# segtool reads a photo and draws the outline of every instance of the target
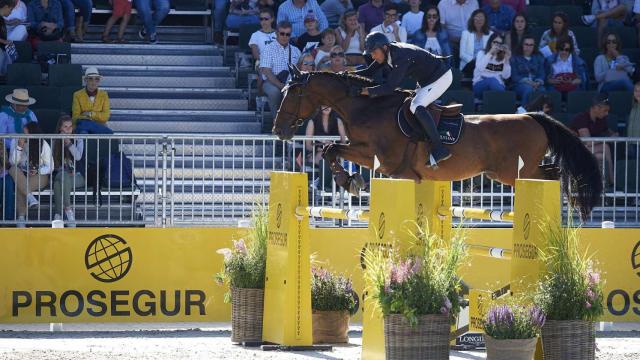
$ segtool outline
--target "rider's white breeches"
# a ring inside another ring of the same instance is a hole
[[[450,69],[436,81],[428,85],[417,90],[416,94],[410,105],[410,109],[412,113],[415,113],[417,107],[422,106],[426,107],[433,102],[442,96],[452,83],[453,79],[452,71]]]

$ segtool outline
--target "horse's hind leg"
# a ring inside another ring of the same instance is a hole
[[[328,163],[337,185],[343,188],[353,195],[358,196],[360,191],[365,187],[365,182],[361,175],[357,173],[350,175],[339,162],[338,157],[354,162],[360,165],[371,166],[363,161],[361,154],[355,149],[353,145],[339,144],[329,144],[323,148],[323,157]]]

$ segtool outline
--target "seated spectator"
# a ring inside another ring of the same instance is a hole
[[[329,55],[333,47],[336,43],[336,36],[334,31],[330,29],[327,29],[321,33],[321,43],[312,53],[315,57],[316,68],[318,68],[320,64],[329,61]]]
[[[340,24],[336,31],[336,42],[345,50],[347,62],[350,65],[363,65],[365,62],[363,55],[365,39],[366,34],[362,25],[358,23],[357,16],[357,12],[353,10],[346,11],[340,20]]]
[[[296,39],[296,46],[303,52],[309,52],[316,48],[320,42],[322,37],[322,33],[318,30],[318,22],[314,14],[310,13],[305,17],[304,24],[307,31]]]
[[[448,34],[454,53],[457,53],[456,49],[461,48],[461,37],[464,30],[468,29],[469,19],[473,17],[473,12],[479,8],[477,0],[443,0],[438,3],[438,7],[440,14],[441,22]]]
[[[282,99],[281,91],[290,75],[288,71],[288,65],[297,63],[301,55],[300,50],[294,46],[289,45],[289,41],[292,33],[292,25],[287,22],[280,22],[277,27],[277,36],[276,41],[266,46],[264,50],[261,54],[260,64],[260,68],[264,82],[263,86],[263,90],[268,99],[271,113],[274,119]]]
[[[85,88],[77,91],[73,94],[72,118],[75,123],[77,133],[82,134],[114,134],[106,125],[110,117],[110,106],[109,97],[106,91],[99,89],[99,83],[102,78],[96,67],[89,67],[85,72],[84,80],[86,84]]]
[[[59,0],[32,0],[28,5],[28,21],[30,24],[30,32],[38,41],[51,41],[60,40],[63,35],[64,21],[61,3]]]
[[[218,44],[222,43],[224,38],[223,33],[225,22],[228,12],[228,8],[229,0],[212,0],[213,14],[213,32],[214,42]],[[275,14],[275,8],[274,11]]]
[[[170,11],[170,5],[169,0],[135,0],[134,3],[138,13],[138,17],[142,20],[143,26],[138,33],[139,38],[142,40],[148,39],[149,43],[154,44],[158,42],[158,38],[156,30]],[[154,10],[152,13],[152,2]]]
[[[259,66],[260,62],[260,55],[266,46],[276,41],[276,33],[272,26],[275,19],[273,11],[269,8],[264,8],[260,10],[260,22],[261,28],[252,34],[248,44],[249,44],[255,64],[255,71],[260,74]],[[260,93],[262,90],[262,76],[258,76],[257,81],[257,88]]]
[[[525,0],[502,0],[501,3],[506,6],[510,7],[513,10],[515,14],[519,14],[525,12],[526,6]],[[491,4],[492,0],[483,0],[482,5],[486,6]]]
[[[526,104],[518,107],[516,113],[521,114],[528,112],[542,112],[548,115],[552,114],[554,109],[553,107],[553,103],[551,99],[548,95],[544,94],[540,94],[532,100],[531,100]]]
[[[16,202],[17,212],[18,216],[17,221],[17,227],[25,228],[27,208],[37,206],[39,202],[32,193],[33,192],[45,188],[49,182],[49,177],[53,169],[53,161],[50,145],[43,139],[32,139],[20,138],[15,141],[13,140],[9,158],[11,165],[9,172],[15,183],[17,191]],[[23,134],[41,135],[42,131],[36,122],[29,122],[23,127]]]
[[[484,91],[506,91],[505,82],[511,75],[511,68],[510,64],[511,52],[504,42],[504,37],[497,33],[493,33],[490,37],[484,50],[481,50],[476,57],[476,63],[472,82],[474,94],[476,98],[481,99]]]
[[[557,40],[556,46],[559,51],[547,58],[546,67],[547,81],[551,88],[564,93],[565,92],[581,89],[582,90],[586,89],[588,80],[586,69],[586,65],[582,59],[574,52],[573,42],[570,38],[567,37]]]
[[[495,32],[499,32],[503,34],[507,33],[510,30],[513,19],[515,15],[515,11],[510,7],[502,4],[501,0],[489,0],[487,5],[482,8],[486,14],[488,18],[488,22],[491,30]]]
[[[321,8],[326,16],[328,21],[329,27],[334,28],[338,27],[342,17],[348,10],[355,10],[351,0],[326,0],[321,4]]]
[[[369,33],[374,26],[381,24],[384,20],[384,4],[383,0],[369,0],[368,2],[362,5],[358,9],[358,21],[363,27],[366,33]]]
[[[506,44],[511,48],[512,52],[515,52],[517,48],[521,47],[522,42],[525,35],[529,33],[528,24],[527,18],[524,15],[521,14],[514,16],[510,31],[506,33]]]
[[[305,31],[304,18],[310,14],[314,14],[319,24],[318,28],[321,32],[328,28],[328,22],[326,17],[316,0],[285,0],[280,6],[277,12],[277,19],[278,23],[285,21],[291,23],[292,29],[292,38],[296,38],[302,35]]]
[[[594,71],[595,79],[598,83],[598,90],[604,93],[608,93],[612,91],[633,91],[633,83],[630,76],[632,76],[635,70],[634,66],[626,55],[621,55],[621,41],[619,36],[615,33],[609,33],[605,35],[601,46],[603,53],[597,56],[594,62]]]
[[[129,0],[112,0],[112,13],[105,26],[102,36],[102,41],[105,43],[111,43],[110,34],[112,28],[118,20],[122,19],[119,26],[116,41],[119,43],[124,43],[128,42],[124,38],[125,32],[130,20],[132,12],[132,2]]]
[[[54,179],[53,189],[55,202],[54,214],[54,220],[63,220],[62,214],[66,216],[68,223],[68,227],[75,227],[75,216],[73,208],[71,207],[70,194],[73,189],[85,187],[85,182],[81,167],[75,167],[82,158],[84,148],[83,139],[72,139],[66,138],[53,140],[52,149],[53,147]],[[71,117],[65,114],[60,117],[56,129],[56,134],[62,134],[69,135],[73,133],[73,122]]]
[[[3,206],[2,216],[1,220],[13,220],[15,217],[15,184],[12,177],[10,176],[8,171],[10,168],[9,154],[5,145],[5,139],[0,139],[0,202]]]
[[[413,34],[413,44],[423,48],[434,54],[442,56],[449,56],[452,54],[447,32],[442,27],[438,8],[434,6],[429,6],[427,9],[420,29]]]
[[[93,8],[92,0],[60,0],[64,18],[65,27],[67,31],[68,40],[75,42],[84,42],[84,35],[90,22]],[[79,11],[79,16],[76,18],[76,7]]]
[[[467,28],[462,32],[462,36],[460,42],[460,70],[468,77],[472,76],[475,65],[475,60],[478,53],[487,47],[487,43],[490,37],[493,33],[489,30],[489,27],[485,13],[481,9],[476,9],[468,21]]]
[[[640,82],[637,82],[634,87],[633,94],[633,104],[628,119],[627,118],[626,133],[627,137],[640,137]]]
[[[624,21],[627,15],[629,9],[625,5],[623,0],[592,0],[591,5],[591,14],[582,16],[581,21],[587,26],[597,26],[598,41],[602,40],[602,36],[605,28],[608,26],[624,26]],[[604,44],[600,43],[601,47]]]
[[[4,17],[0,17],[0,75],[6,75],[7,71],[8,65],[12,63],[12,56],[11,58],[9,47],[11,47],[11,51],[15,56],[16,52],[12,41],[8,40],[7,37],[8,34],[6,24]],[[16,0],[10,0],[0,9],[3,14],[9,14],[11,10],[11,4]]]
[[[29,96],[28,90],[24,89],[14,89],[12,93],[5,96],[5,100],[10,104],[2,107],[0,113],[0,134],[9,134],[22,133],[22,130],[25,125],[30,122],[38,122],[36,115],[28,107],[36,103],[35,99]],[[5,144],[7,151],[11,146],[10,142]]]
[[[230,0],[230,3],[226,23],[227,28],[232,29],[238,29],[242,26],[247,25],[259,25],[259,11],[256,0]]]
[[[398,19],[398,9],[397,4],[391,3],[384,6],[384,21],[380,24],[376,26],[371,29],[370,33],[376,32],[380,32],[384,34],[390,41],[401,42],[407,42],[407,32],[405,28],[399,24]]]
[[[539,45],[540,52],[546,57],[551,55],[557,53],[558,49],[557,43],[558,39],[568,37],[572,40],[572,47],[575,54],[579,55],[579,48],[574,33],[569,29],[568,16],[563,12],[556,12],[552,18],[552,25],[550,29],[545,31],[541,37]]]
[[[534,37],[526,34],[521,45],[518,49],[517,47],[516,53],[511,60],[511,66],[512,72],[511,77],[513,90],[515,91],[519,100],[524,104],[529,102],[531,94],[537,91],[544,91],[544,86],[546,77],[545,72],[545,60],[539,52],[536,46]]]
[[[607,119],[610,108],[608,97],[606,94],[597,94],[592,100],[589,110],[576,115],[570,124],[570,128],[576,132],[578,136],[585,138],[592,137],[604,137],[617,136],[617,133],[609,129]],[[611,152],[609,146],[603,142],[585,142],[585,144],[593,153],[600,164],[599,168],[606,168],[607,172],[604,174],[606,183],[610,185],[613,181],[613,166]],[[605,163],[606,167],[603,167],[603,160]]]
[[[298,67],[300,71],[304,71],[308,72],[316,70],[315,69],[315,63],[314,56],[310,54],[306,54],[302,56],[301,56],[297,64],[297,68]]]
[[[7,40],[12,41],[25,41],[28,36],[27,27],[23,24],[27,22],[27,7],[23,1],[17,0],[16,6],[12,9],[10,14],[4,17],[7,28]]]
[[[305,134],[307,137],[336,136],[340,136],[340,143],[346,142],[346,134],[343,123],[336,113],[328,106],[322,104],[320,113],[308,121]],[[325,186],[331,186],[332,173],[327,162],[323,161],[322,150],[324,146],[333,143],[332,141],[305,141],[306,157],[306,162],[314,167],[322,163],[324,168],[318,170],[322,173],[315,176],[323,176],[325,180]],[[314,179],[315,183],[319,182],[319,179]]]
[[[347,67],[347,63],[344,51],[342,47],[337,45],[331,49],[330,58],[330,62],[324,66],[321,70],[336,73],[353,70]]]
[[[417,31],[421,29],[423,23],[424,13],[421,9],[421,0],[409,0],[410,10],[409,12],[403,14],[401,21],[402,25],[405,29],[408,35],[408,39],[409,41],[413,40],[413,36]]]

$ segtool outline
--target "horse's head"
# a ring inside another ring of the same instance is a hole
[[[297,128],[303,124],[305,119],[312,117],[316,112],[318,107],[317,100],[308,95],[307,86],[310,78],[309,73],[302,72],[294,65],[289,66],[291,79],[286,86],[282,89],[283,97],[280,107],[274,120],[274,125],[272,131],[280,140],[290,140],[294,135]]]

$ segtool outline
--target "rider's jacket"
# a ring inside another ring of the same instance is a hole
[[[447,72],[450,68],[446,61],[446,58],[435,55],[423,49],[413,45],[404,43],[392,42],[388,45],[389,50],[386,62],[381,64],[375,61],[367,68],[353,73],[361,76],[372,77],[376,71],[387,66],[390,71],[386,82],[380,85],[368,88],[369,96],[374,97],[391,94],[407,78],[415,81],[423,87],[434,82]]]

